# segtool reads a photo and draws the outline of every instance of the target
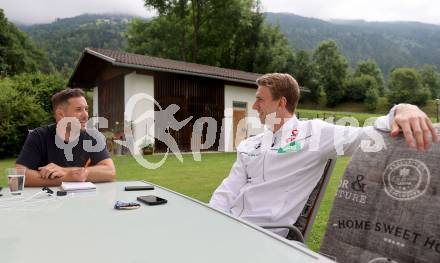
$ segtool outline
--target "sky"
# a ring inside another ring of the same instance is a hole
[[[368,21],[416,21],[440,25],[440,1],[434,0],[261,0],[263,7],[263,11],[272,12],[285,12],[294,13],[302,16],[318,18],[327,20],[332,19],[362,19]],[[0,0],[0,8],[3,9],[8,19],[14,22],[19,22],[28,24],[37,23],[49,23],[53,21],[57,18],[63,18],[76,16],[85,13],[124,13],[147,17],[154,15],[154,12],[145,8],[142,0]]]

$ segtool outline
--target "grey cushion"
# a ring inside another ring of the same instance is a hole
[[[397,262],[401,263],[440,262],[440,143],[434,144],[427,152],[419,152],[408,147],[402,137],[396,138],[390,138],[388,134],[382,133],[387,148],[377,153],[364,153],[359,149],[355,154],[346,170],[337,192],[321,248],[322,253],[336,257],[337,262],[348,263],[358,262],[362,263]]]

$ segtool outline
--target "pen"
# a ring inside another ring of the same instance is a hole
[[[85,164],[83,168],[83,172],[85,173],[86,169],[87,169],[91,162],[91,160],[89,157]]]
[[[91,160],[89,157],[84,166],[84,170],[87,169],[91,162]]]

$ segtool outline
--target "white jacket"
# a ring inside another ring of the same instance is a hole
[[[232,168],[229,175],[214,192],[210,201],[212,207],[254,223],[277,223],[291,225],[297,220],[310,194],[322,175],[326,161],[339,155],[350,155],[362,144],[363,150],[372,151],[379,151],[384,143],[379,134],[372,126],[362,128],[334,125],[318,119],[306,121],[301,121],[294,116],[281,127],[275,134],[267,129],[257,136],[251,137],[240,143],[237,149],[237,159]],[[374,124],[376,128],[389,131],[394,115],[394,107],[388,115],[378,118]]]

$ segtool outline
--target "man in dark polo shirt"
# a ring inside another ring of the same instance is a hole
[[[52,102],[56,123],[47,126],[34,129],[28,136],[16,162],[16,166],[20,168],[26,168],[26,178],[25,182],[26,186],[55,186],[59,185],[64,181],[74,181],[81,182],[85,181],[100,182],[113,181],[115,178],[115,168],[103,141],[102,137],[86,132],[86,124],[88,120],[88,106],[83,91],[79,89],[66,89],[52,96]],[[90,167],[84,168],[89,161]],[[75,124],[79,125],[75,130]]]

